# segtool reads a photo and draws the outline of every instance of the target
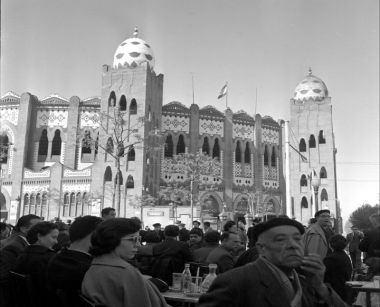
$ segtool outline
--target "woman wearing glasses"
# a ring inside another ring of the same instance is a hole
[[[122,307],[137,306],[146,307],[167,306],[164,299],[156,287],[146,279],[143,276],[137,269],[127,262],[134,257],[140,244],[139,232],[141,225],[138,219],[117,218],[104,221],[98,225],[92,237],[91,241],[92,247],[89,252],[94,256],[90,269],[87,272],[82,283],[82,294],[95,303],[115,307]]]

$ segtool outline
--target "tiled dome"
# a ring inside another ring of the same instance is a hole
[[[294,94],[294,100],[302,102],[311,99],[315,101],[320,101],[327,97],[328,97],[328,90],[325,84],[322,80],[317,77],[313,75],[311,69],[309,69],[309,74],[296,86]]]
[[[134,37],[128,39],[122,42],[118,47],[115,53],[113,63],[113,67],[116,68],[120,66],[129,65],[127,66],[135,67],[140,65],[145,62],[149,63],[150,66],[153,70],[154,64],[154,57],[153,52],[150,46],[143,40],[137,37],[138,35],[138,30],[136,27],[133,35]]]

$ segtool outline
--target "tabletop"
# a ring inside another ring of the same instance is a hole
[[[178,292],[169,290],[170,291],[168,291],[161,293],[165,299],[166,299],[174,301],[189,303],[195,304],[198,303],[199,297],[201,295],[197,296],[190,296],[186,295],[182,292]]]

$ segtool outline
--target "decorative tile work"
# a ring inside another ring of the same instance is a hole
[[[50,176],[50,169],[46,169],[42,171],[37,171],[35,172],[29,169],[24,168],[24,179],[35,178],[49,178]]]
[[[168,116],[162,116],[162,131],[174,131],[179,132],[177,131],[189,133],[189,127],[190,127],[189,123],[189,119],[188,117]]]
[[[254,136],[254,127],[252,126],[234,123],[233,126],[233,138],[240,138],[253,140]]]
[[[234,177],[241,177],[242,175],[242,167],[241,163],[235,162],[234,165]]]
[[[60,163],[63,164],[64,164],[65,152],[65,144],[66,146],[65,142],[62,142],[61,146],[61,150]]]
[[[224,136],[224,123],[221,121],[212,120],[204,119],[200,119],[199,124],[199,133],[201,134],[218,135],[222,137]]]
[[[72,183],[64,183],[62,186],[62,193],[63,191],[62,197],[64,194],[65,193],[69,193],[76,192],[74,193],[83,192],[87,192],[87,194],[90,190],[90,184]]]
[[[89,169],[80,170],[76,170],[66,169],[65,168],[63,177],[78,177],[91,176],[91,168],[87,168]]]
[[[42,126],[55,127],[59,126],[65,128],[67,128],[67,122],[68,114],[67,110],[39,110],[37,113],[36,128],[38,128]]]
[[[274,130],[270,129],[263,128],[262,131],[262,141],[269,144],[273,144],[277,145],[279,141],[279,132]]]
[[[19,112],[18,108],[12,107],[14,108],[0,108],[0,117],[2,120],[6,120],[16,126],[18,122],[18,112]]]
[[[250,178],[252,177],[252,165],[246,164],[244,164],[244,173],[245,177]]]
[[[90,127],[94,129],[98,128],[100,124],[100,118],[99,114],[94,111],[82,111],[80,117],[80,128],[89,127]]]
[[[235,177],[234,180],[234,184],[238,186],[252,186],[254,185],[254,181],[253,178],[239,177]]]
[[[40,184],[24,184],[23,187],[23,194],[30,194],[34,193],[35,194],[39,193],[48,192],[49,190],[49,184],[42,184],[38,183]]]

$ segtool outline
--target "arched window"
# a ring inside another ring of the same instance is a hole
[[[89,205],[88,200],[88,195],[85,191],[82,196],[82,206],[83,216],[86,215],[88,215],[88,209]]]
[[[67,191],[64,195],[64,197],[63,210],[62,215],[65,217],[69,216],[69,211],[70,197],[68,192]]]
[[[123,183],[123,177],[121,171],[119,171],[119,185],[122,185]],[[117,177],[115,174],[115,184],[117,184]]]
[[[301,177],[300,184],[301,187],[307,187],[308,183],[307,185],[307,179],[306,175],[303,174]]]
[[[271,161],[271,165],[272,167],[276,167],[277,161],[276,152],[275,147],[272,147]]]
[[[173,140],[171,135],[169,133],[166,138],[164,150],[164,157],[173,157]]]
[[[178,141],[177,143],[177,147],[176,151],[177,155],[183,153],[185,153],[185,144],[183,135],[179,135]]]
[[[134,181],[133,176],[129,175],[127,178],[126,187],[127,189],[132,188],[134,188]]]
[[[204,137],[204,141],[202,147],[202,153],[206,155],[209,155],[210,153],[210,149],[208,139],[208,137]]]
[[[306,143],[304,139],[302,137],[299,144],[299,151],[302,152],[306,152]]]
[[[7,135],[5,134],[4,134],[0,136],[0,165],[1,163],[5,164],[7,163],[9,146],[9,139]]]
[[[113,90],[110,94],[108,101],[108,105],[114,107],[116,106],[116,96],[114,91]]]
[[[76,211],[76,216],[83,216],[83,210],[81,194],[79,191],[76,196],[76,206],[75,213]]]
[[[94,145],[95,149],[95,158],[97,156],[98,152],[99,137],[99,133],[98,131],[97,136],[95,143],[95,147]]]
[[[315,148],[316,146],[316,141],[314,135],[312,135],[314,134],[310,135],[309,142],[309,148]]]
[[[269,160],[268,147],[269,146],[265,145],[264,154],[264,166],[268,166],[269,164]]]
[[[250,164],[251,160],[251,156],[249,143],[247,141],[244,155],[244,161],[246,164]]]
[[[327,172],[325,168],[326,167],[321,167],[320,174],[320,178],[322,179],[323,178],[327,178]]]
[[[47,215],[47,202],[48,198],[47,198],[48,196],[46,192],[45,191],[42,195],[41,208],[41,216],[44,217]]]
[[[120,157],[124,157],[124,152],[125,148],[124,150],[124,145],[122,141],[119,142],[117,147],[118,147],[117,155]]]
[[[133,98],[131,101],[129,110],[129,114],[132,115],[137,114],[137,104],[135,99]]]
[[[30,200],[29,195],[27,192],[24,196],[24,210],[23,215],[26,215],[30,213]]]
[[[47,130],[45,129],[43,129],[39,140],[38,155],[38,162],[42,162],[46,161],[46,159],[48,152],[48,145],[49,143],[47,135]]]
[[[213,150],[213,154],[212,156],[213,158],[217,158],[219,161],[220,157],[220,153],[219,140],[216,138],[214,142]]]
[[[114,146],[113,141],[111,137],[109,137],[107,141],[106,147],[106,151],[109,153],[113,153],[114,151]]]
[[[36,196],[36,215],[41,216],[42,216],[41,211],[41,195],[39,192]]]
[[[152,121],[152,120],[151,105],[150,107],[149,105],[148,110],[148,118],[147,116],[148,121]]]
[[[326,140],[323,133],[323,130],[321,130],[319,131],[318,140],[319,144],[325,144],[326,142]]]
[[[306,197],[302,197],[301,204],[301,208],[306,208],[304,209],[308,208],[308,202]]]
[[[107,166],[104,174],[104,180],[105,182],[112,181],[112,171],[110,166]]]
[[[70,209],[69,216],[75,216],[76,214],[75,209],[76,205],[75,194],[73,191],[70,195]]]
[[[84,138],[82,140],[82,154],[91,154],[92,139],[91,136],[90,132],[87,129],[84,133]]]
[[[126,111],[127,103],[125,95],[123,95],[120,97],[119,106],[120,111]]]
[[[61,143],[62,143],[60,134],[61,134],[60,130],[57,129],[54,134],[54,137],[52,143],[52,149],[51,154],[52,156],[59,155],[57,156],[61,155]]]
[[[129,148],[128,153],[127,160],[130,161],[135,161],[135,150],[133,145],[132,144]]]
[[[326,189],[322,189],[321,194],[321,201],[328,201],[328,195]]]
[[[36,196],[33,192],[30,196],[30,214],[36,214]]]
[[[241,163],[241,150],[240,141],[237,141],[236,145],[235,154],[235,162],[240,163]]]

